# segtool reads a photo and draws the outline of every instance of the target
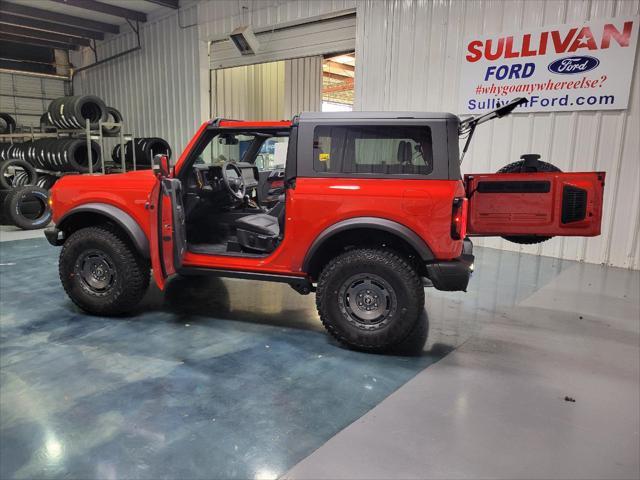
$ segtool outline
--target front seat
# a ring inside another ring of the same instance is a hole
[[[259,252],[272,252],[276,247],[280,238],[280,234],[283,229],[284,215],[284,205],[285,207],[284,195],[281,195],[275,206],[270,209],[267,213],[256,214],[243,217],[235,221],[236,231],[238,242],[244,250]]]

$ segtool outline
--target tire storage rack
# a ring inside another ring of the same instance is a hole
[[[47,139],[56,140],[64,140],[83,139],[86,143],[86,167],[80,171],[76,169],[68,171],[47,169],[36,162],[28,162],[20,156],[10,159],[3,159],[0,165],[2,180],[0,187],[0,224],[13,224],[23,229],[43,228],[52,220],[48,204],[48,191],[58,178],[68,175],[77,175],[83,173],[95,174],[100,173],[104,174],[126,172],[127,164],[123,155],[120,165],[110,162],[105,163],[104,152],[108,151],[105,147],[105,137],[103,128],[118,132],[117,137],[119,149],[124,149],[125,143],[134,141],[134,134],[124,134],[124,122],[98,122],[96,128],[92,128],[88,118],[84,129],[62,129],[52,126],[38,129],[31,126],[27,132],[14,132],[0,135],[0,143],[25,146],[30,142]],[[4,185],[5,168],[1,165],[12,161],[17,164],[18,173],[14,172],[12,184]],[[128,170],[137,170],[136,149],[131,149],[132,164]],[[17,215],[11,215],[10,210],[22,210]],[[96,153],[99,158],[98,170],[94,168],[97,163]],[[95,152],[96,141],[100,150]],[[29,198],[25,197],[27,189]],[[36,181],[35,176],[40,177]]]
[[[107,106],[102,99],[94,95],[59,97],[51,102],[46,112],[40,117],[40,127],[16,127],[16,122],[7,114],[0,114],[0,206],[0,224],[10,223],[24,229],[42,228],[51,221],[51,210],[48,203],[48,191],[59,178],[67,175],[124,173],[129,170],[150,169],[154,154],[163,153],[171,156],[171,149],[168,143],[160,138],[136,138],[133,133],[125,133],[123,117],[117,109]],[[113,147],[109,159],[107,152],[112,149],[108,147]]]

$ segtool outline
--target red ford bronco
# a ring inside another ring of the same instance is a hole
[[[56,226],[45,231],[51,244],[63,246],[59,263],[60,279],[67,293],[80,308],[94,315],[122,314],[136,305],[147,290],[151,270],[160,289],[171,275],[211,275],[287,283],[302,295],[315,291],[319,314],[327,330],[343,343],[362,350],[384,350],[407,339],[423,310],[425,281],[440,290],[465,291],[473,269],[472,236],[501,236],[518,243],[535,243],[554,236],[596,236],[600,231],[604,178],[603,172],[563,173],[531,154],[493,174],[471,174],[462,179],[460,171],[459,137],[466,138],[462,157],[477,125],[489,119],[504,116],[523,101],[519,99],[487,114],[462,121],[450,113],[304,113],[290,121],[258,122],[217,119],[203,124],[172,168],[166,156],[156,156],[153,170],[107,175],[68,176],[57,182],[50,195]]]

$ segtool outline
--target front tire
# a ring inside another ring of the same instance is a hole
[[[59,275],[65,291],[74,303],[88,313],[96,315],[117,315],[129,311],[137,305],[144,295],[149,285],[150,271],[149,263],[136,252],[134,248],[113,230],[106,227],[87,227],[74,232],[65,242],[60,255],[59,266]]]
[[[327,331],[339,341],[351,348],[368,351],[386,351],[407,339],[424,309],[424,291],[420,277],[410,263],[393,251],[376,249],[354,249],[346,252],[335,258],[326,265],[319,278],[316,299],[319,315]]]

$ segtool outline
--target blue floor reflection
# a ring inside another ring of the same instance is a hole
[[[57,250],[40,239],[0,243],[0,478],[276,478],[340,430],[357,419],[417,373],[455,348],[455,339],[444,344],[430,342],[419,355],[373,355],[344,350],[329,339],[316,316],[313,296],[301,297],[285,285],[205,278],[173,281],[165,295],[152,288],[137,312],[125,318],[103,318],[86,316],[73,306],[62,290],[57,275]]]

